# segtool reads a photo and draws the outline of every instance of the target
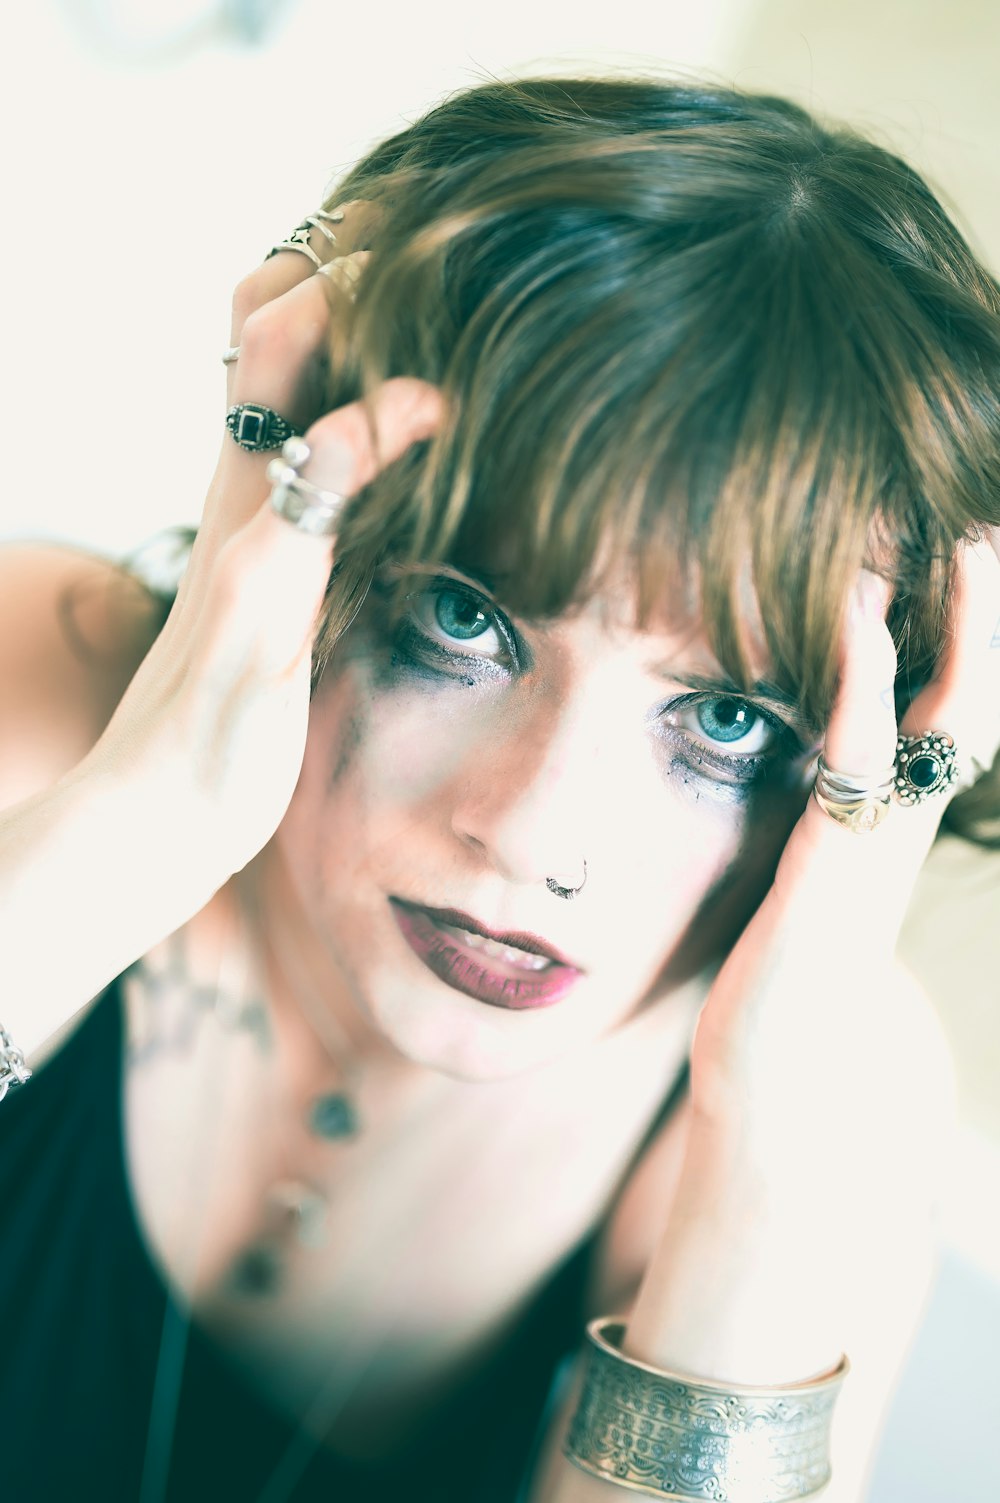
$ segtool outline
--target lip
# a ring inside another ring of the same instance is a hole
[[[559,965],[580,971],[568,957],[538,936],[528,931],[494,931],[463,911],[447,908],[438,909],[413,904],[405,905],[428,915],[435,923],[458,927],[501,944],[518,948],[545,958]]]
[[[390,907],[400,932],[413,952],[435,976],[458,991],[492,1005],[519,1010],[549,1006],[563,998],[583,973],[550,945],[532,934],[509,931],[494,931],[458,910],[425,908],[390,897]],[[440,926],[448,924],[543,957],[553,963],[545,972],[527,973],[523,979],[490,968],[490,957],[465,946]]]

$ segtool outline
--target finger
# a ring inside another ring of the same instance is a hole
[[[439,389],[415,377],[396,377],[382,384],[368,405],[372,420],[360,400],[321,417],[306,430],[305,438],[312,452],[303,473],[313,483],[322,488],[352,494],[371,483],[379,471],[397,459],[414,443],[430,438],[438,431],[445,413],[445,400]],[[343,471],[349,465],[349,477],[345,488]]]
[[[300,249],[275,249],[271,250],[262,263],[241,280],[234,293],[230,330],[230,347],[240,349],[246,320],[266,304],[279,298],[312,275],[317,268],[315,260]],[[347,201],[328,212],[320,209],[312,216],[318,222],[309,228],[306,243],[313,256],[323,265],[336,257],[348,255],[365,244],[371,227],[371,206],[364,201]],[[227,368],[227,406],[233,404],[237,362]]]
[[[884,621],[891,593],[884,579],[866,569],[861,569],[846,615],[840,643],[840,683],[824,744],[823,759],[831,769],[845,773],[877,777],[893,765],[897,732],[893,688],[898,664],[894,644]]]
[[[901,728],[903,735],[921,735],[931,730],[946,731],[954,740],[962,787],[991,766],[1000,748],[1000,555],[997,550],[1000,529],[988,530],[978,542],[962,542],[956,554],[945,628],[946,645],[930,681],[907,709]]]
[[[331,288],[335,289],[338,298],[346,298],[350,303],[356,300],[357,285],[362,272],[370,257],[370,252],[362,250],[334,258],[318,269],[317,275],[325,278]]]
[[[932,800],[909,809],[891,801],[887,815],[874,831],[858,833],[838,823],[811,797],[785,846],[775,876],[774,887],[778,902],[801,913],[813,927],[819,914],[837,927],[847,953],[891,956],[913,885],[941,817]],[[824,761],[832,771],[880,781],[894,765],[897,732],[893,691],[897,662],[893,641],[884,620],[889,594],[884,582],[864,569],[859,572],[859,592],[845,611],[840,647],[841,675],[824,745]]]
[[[327,211],[316,211],[317,223],[310,228],[304,242],[317,261],[300,249],[280,248],[281,240],[269,252],[263,262],[244,278],[237,288],[230,331],[232,346],[239,345],[245,319],[264,304],[282,295],[314,272],[320,264],[363,248],[371,221],[363,201],[348,201],[331,210],[329,218],[323,217]]]
[[[332,290],[324,277],[304,276],[276,298],[256,309],[245,322],[239,359],[230,369],[232,405],[253,402],[276,412],[300,432],[314,416],[315,363],[325,363],[330,342]],[[178,592],[179,605],[199,598],[215,557],[228,538],[254,516],[270,491],[265,472],[274,451],[253,452],[242,449],[224,427],[219,461],[209,489],[188,567]]]
[[[811,797],[783,852],[773,886],[780,902],[810,915],[825,914],[841,936],[848,955],[892,956],[918,874],[937,834],[945,807],[958,788],[953,787],[910,806],[891,799],[885,819],[872,832],[860,835],[838,823]],[[949,618],[950,649],[939,675],[910,707],[900,731],[905,735],[941,731],[970,741],[983,732],[991,762],[997,746],[997,648],[991,646],[1000,564],[988,537],[958,558]],[[824,759],[833,771],[877,777],[894,762],[896,737],[892,699],[897,658],[878,605],[872,611],[847,611],[841,647],[841,679],[826,739]],[[982,728],[985,720],[993,725],[992,739]]]
[[[309,274],[280,296],[260,306],[244,324],[240,358],[233,368],[233,403],[257,402],[272,408],[300,429],[316,416],[315,363],[324,358],[330,337],[331,319],[339,303],[343,307],[342,294],[335,303],[332,294],[335,290],[327,278]]]
[[[335,549],[335,538],[309,535],[275,513],[270,505],[265,505],[225,546],[221,567],[230,580],[226,592],[229,611],[243,615],[246,632],[259,635],[261,619],[267,620],[266,652],[271,666],[294,665],[311,646],[317,616],[324,598]],[[396,378],[383,384],[371,401],[372,426],[360,401],[330,414],[311,426],[305,436],[312,454],[302,473],[314,484],[350,497],[368,485],[381,469],[403,455],[412,444],[432,437],[442,422],[445,400],[436,388],[413,378]]]

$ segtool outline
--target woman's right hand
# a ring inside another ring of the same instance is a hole
[[[197,830],[197,849],[192,849],[192,900],[221,885],[267,843],[287,808],[301,768],[308,719],[312,645],[335,550],[335,539],[307,535],[271,510],[266,469],[274,454],[241,450],[227,430],[189,566],[166,624],[140,667],[91,757],[106,775],[127,775],[154,799],[175,830]],[[303,475],[319,487],[349,495],[370,482],[382,467],[401,456],[412,443],[434,435],[444,404],[438,389],[413,378],[389,380],[374,397],[376,443],[359,402],[316,418],[316,373],[349,303],[349,294],[295,251],[271,257],[238,285],[230,341],[240,347],[239,359],[228,368],[229,405],[250,401],[272,408],[304,432],[312,453]],[[336,250],[351,246],[352,206],[348,206]],[[329,243],[313,232],[317,251],[333,253]],[[362,250],[351,255],[356,267],[367,257]]]

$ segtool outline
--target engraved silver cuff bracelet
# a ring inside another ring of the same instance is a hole
[[[742,1503],[780,1503],[813,1495],[830,1479],[829,1434],[833,1405],[849,1365],[845,1356],[833,1370],[814,1379],[783,1386],[734,1386],[663,1371],[624,1355],[620,1349],[625,1327],[615,1319],[598,1319],[588,1324],[583,1389],[565,1446],[565,1455],[584,1471],[628,1489],[663,1499]]]

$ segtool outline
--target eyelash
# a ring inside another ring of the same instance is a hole
[[[740,756],[730,756],[701,741],[691,742],[697,749],[699,763],[704,759],[743,778],[751,780],[779,758],[792,759],[802,748],[794,730],[778,716],[751,700],[732,695],[703,692],[693,692],[673,698],[664,709],[664,713],[670,713],[704,704],[733,704],[749,710],[772,730],[775,738],[773,746],[768,751]]]
[[[451,594],[461,596],[486,616],[503,641],[511,661],[509,665],[502,665],[487,655],[461,653],[448,648],[431,636],[415,619],[412,609],[394,623],[394,648],[412,663],[423,664],[432,672],[449,672],[459,663],[481,679],[521,666],[516,634],[511,624],[489,601],[458,581],[443,576],[432,580],[423,588],[404,596],[407,603],[420,598]],[[696,751],[698,764],[708,763],[745,781],[751,781],[778,757],[792,758],[802,750],[802,744],[794,729],[777,715],[751,700],[731,695],[695,691],[674,697],[662,708],[661,717],[703,704],[729,703],[748,709],[775,733],[775,745],[769,751],[741,756],[731,756],[716,750],[706,742],[695,739],[681,727],[674,727]],[[441,665],[439,670],[426,662],[429,657]],[[471,676],[464,681],[471,685],[476,679]]]

